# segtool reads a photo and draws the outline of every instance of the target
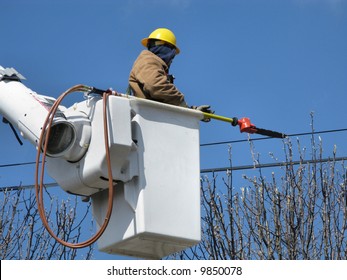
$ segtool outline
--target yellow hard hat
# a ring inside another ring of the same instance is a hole
[[[170,30],[166,28],[158,28],[151,33],[148,38],[144,38],[141,42],[143,46],[147,47],[148,40],[150,39],[154,39],[163,41],[168,43],[172,45],[176,48],[176,54],[180,54],[180,50],[176,44],[176,38],[173,32]]]

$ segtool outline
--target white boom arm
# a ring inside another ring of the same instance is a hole
[[[19,130],[22,136],[30,141],[37,148],[43,124],[48,114],[48,111],[56,99],[51,97],[38,94],[20,82],[24,77],[12,68],[4,68],[0,66],[0,114],[17,129]],[[83,113],[78,113],[73,116],[64,113],[66,107],[60,106],[58,111],[54,118],[49,141],[47,154],[52,157],[63,157],[68,160],[73,161],[79,160],[83,156],[86,151],[85,146],[90,142],[90,133],[86,127],[90,126],[89,122]],[[82,143],[77,143],[79,140],[76,133],[81,131],[81,125],[84,129],[85,135]]]

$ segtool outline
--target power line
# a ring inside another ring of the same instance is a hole
[[[328,158],[316,160],[306,160],[286,162],[268,163],[264,164],[246,165],[227,167],[216,168],[202,169],[200,170],[200,174],[217,172],[234,171],[254,169],[274,167],[282,167],[294,165],[298,165],[303,164],[301,165],[316,163],[320,163],[344,161],[347,160],[347,157],[337,157],[335,158]],[[18,186],[14,186],[4,187],[0,188],[0,192],[11,191],[15,191],[25,189],[30,189],[36,186],[32,184],[30,185]],[[45,187],[53,187],[60,186],[56,182],[44,184]]]
[[[26,189],[30,189],[35,188],[35,185],[33,184],[29,184],[31,185],[24,185],[14,186],[2,187],[0,188],[0,192],[12,191],[16,191]],[[55,182],[51,183],[42,184],[47,188],[50,187],[53,187],[60,186]]]
[[[25,162],[21,163],[17,163],[7,164],[0,165],[0,168],[9,167],[20,166],[29,165],[36,164],[36,162]]]
[[[225,144],[230,144],[243,142],[254,141],[265,140],[274,139],[271,137],[259,137],[261,138],[247,139],[233,140],[217,142],[206,143],[204,144],[200,144],[200,147],[216,145]],[[343,129],[325,130],[322,131],[312,132],[301,133],[291,134],[286,135],[289,137],[300,136],[313,135],[317,134],[334,133],[340,132],[347,131],[347,127]],[[22,163],[18,163],[6,164],[0,165],[0,168],[9,167],[20,166],[36,164],[36,162],[24,162]]]
[[[200,147],[217,145],[224,144],[230,144],[243,142],[254,141],[264,140],[275,139],[271,137],[258,137],[260,138],[248,139],[231,140],[227,141],[215,142],[200,144]],[[314,135],[316,134],[335,133],[340,132],[347,131],[347,127],[343,129],[326,130],[314,132],[299,133],[286,135],[289,137],[300,136]],[[20,163],[6,164],[0,165],[0,168],[6,167],[21,166],[27,165],[36,164],[36,162],[22,162],[24,163]]]
[[[334,160],[335,161],[342,161],[347,160],[347,157],[340,157],[332,159],[330,158],[318,160],[307,160],[287,162],[275,163],[262,164],[250,165],[246,165],[231,167],[211,168],[205,169],[201,169],[200,172],[201,174],[206,173],[228,171],[254,169],[262,168],[275,167],[279,167],[283,166],[304,164],[311,163],[322,163]],[[272,137],[262,137],[258,138],[252,139],[247,139],[228,141],[210,143],[200,144],[200,147],[207,146],[225,144],[239,143],[242,142],[255,141],[273,139]],[[290,134],[287,137],[302,136],[320,134],[331,133],[335,133],[340,132],[347,131],[347,127],[343,129],[325,130],[322,131]],[[17,186],[1,187],[0,192],[6,191],[13,191],[23,189],[28,189],[36,187],[32,184],[33,185]],[[36,164],[36,162],[23,162],[21,163],[13,163],[0,165],[0,168],[29,165]],[[56,183],[49,183],[44,185],[47,187],[54,187],[59,185]]]
[[[343,161],[347,160],[347,157],[337,157],[335,158],[328,158],[317,160],[305,160],[297,161],[283,162],[271,163],[263,164],[247,165],[226,167],[216,168],[202,169],[201,168],[200,173],[210,173],[214,172],[231,171],[241,170],[254,169],[273,167],[279,167],[286,166],[303,164],[316,163],[322,163],[335,161]]]
[[[224,144],[230,144],[243,142],[254,141],[262,140],[275,139],[271,137],[262,137],[258,138],[250,139],[234,140],[218,142],[214,142],[202,144],[200,144],[200,147],[217,145]],[[313,135],[317,134],[334,133],[340,132],[347,131],[347,128],[343,129],[327,130],[326,130],[314,132],[299,133],[293,134],[289,134],[286,136],[290,137],[299,136]]]

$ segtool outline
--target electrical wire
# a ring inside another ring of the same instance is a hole
[[[259,164],[249,165],[245,165],[226,167],[218,167],[214,168],[202,169],[200,171],[201,174],[208,173],[216,172],[233,171],[245,170],[254,169],[274,167],[280,167],[292,165],[307,164],[323,163],[333,161],[335,162],[340,161],[347,161],[347,157],[338,157],[334,158],[329,158],[317,160],[306,160],[286,162],[271,163]],[[0,192],[9,191],[16,191],[22,189],[28,189],[33,188],[36,186],[34,185],[26,185],[22,186],[14,186],[2,187],[0,188]],[[47,183],[49,184],[44,184],[46,188],[49,187],[53,187],[60,186],[56,183]]]
[[[335,158],[328,158],[316,160],[305,160],[297,161],[283,162],[271,163],[259,164],[249,165],[224,167],[216,168],[202,169],[201,168],[200,173],[210,173],[215,172],[234,171],[238,170],[257,169],[261,168],[278,167],[289,166],[291,165],[310,164],[330,162],[346,161],[347,157],[337,157]]]
[[[288,163],[284,162],[282,163],[272,163],[266,164],[252,165],[236,166],[231,168],[229,167],[202,169],[201,168],[200,173],[206,173],[223,171],[232,170],[241,170],[259,168],[273,167],[284,166],[290,164],[298,165],[300,162],[296,162]],[[272,137],[258,137],[260,138],[248,139],[244,139],[225,141],[215,142],[200,144],[200,147],[211,146],[215,145],[239,143],[251,141],[259,141],[272,139]],[[342,132],[347,131],[347,128],[340,128],[342,129],[337,129],[317,131],[289,134],[287,135],[288,137],[303,136],[321,134]],[[0,168],[8,167],[21,166],[27,165],[36,164],[36,162],[25,162],[21,163],[17,163],[7,164],[0,165]],[[31,187],[23,187],[19,186],[15,187],[4,187],[0,188],[0,191],[7,190],[15,190],[25,188],[29,188]],[[313,161],[308,160],[300,163],[309,162],[313,164]],[[346,157],[342,157],[338,160],[346,160]],[[82,86],[82,90],[86,90],[84,86]],[[322,161],[323,162],[329,161],[327,159]],[[316,161],[319,162],[321,161]]]
[[[245,165],[225,167],[210,168],[206,169],[200,169],[200,174],[217,172],[234,171],[247,170],[254,169],[274,167],[282,167],[291,165],[308,164],[322,163],[334,161],[334,162],[343,161],[347,161],[347,157],[337,157],[335,158],[330,158],[315,160],[306,160],[286,162],[268,163],[263,164]],[[17,186],[1,187],[0,192],[9,191],[16,191],[22,189],[27,189],[34,188],[36,185],[27,185],[23,186]],[[44,185],[47,187],[53,187],[60,186],[56,183],[49,183]]]
[[[56,112],[61,102],[68,94],[79,91],[85,92],[87,88],[83,85],[77,85],[72,87],[63,93],[55,102],[51,108],[44,123],[39,140],[38,149],[36,160],[35,179],[35,191],[38,208],[41,219],[46,229],[54,239],[64,246],[75,249],[83,248],[91,245],[99,239],[104,232],[109,222],[113,207],[113,200],[114,188],[112,172],[108,138],[107,111],[107,103],[108,97],[112,92],[105,92],[103,95],[103,107],[104,129],[104,137],[108,175],[109,178],[108,183],[108,205],[106,215],[103,223],[97,232],[89,239],[83,242],[77,243],[71,243],[61,239],[53,232],[48,223],[45,213],[43,198],[43,182],[45,167],[45,162],[51,126]],[[39,177],[40,157],[42,153],[40,178]],[[41,151],[42,146],[42,152]]]
[[[260,138],[248,139],[231,140],[227,141],[215,142],[200,144],[200,147],[217,145],[224,144],[230,144],[246,142],[251,141],[257,141],[274,139],[271,137],[258,137]],[[340,132],[347,131],[347,128],[346,128],[341,129],[327,130],[312,132],[298,133],[286,135],[289,137],[300,136],[313,135],[317,134],[334,133]],[[19,166],[29,165],[36,164],[36,162],[24,162],[20,163],[13,163],[0,165],[0,168],[4,168],[8,167]]]
[[[0,192],[19,191],[18,190],[32,189],[35,188],[35,184],[29,184],[31,185],[27,185],[11,186],[1,187],[0,190]],[[44,186],[46,188],[51,187],[55,187],[60,186],[55,182],[51,183],[45,183]]]
[[[224,144],[230,144],[244,142],[253,141],[264,140],[275,139],[271,137],[260,137],[258,138],[250,139],[232,140],[228,141],[214,142],[202,144],[200,144],[200,147],[209,146],[219,145]],[[333,133],[347,131],[347,127],[343,129],[325,130],[322,131],[301,133],[291,134],[286,135],[289,137],[300,136],[313,135],[318,134]]]
[[[10,167],[19,166],[29,165],[36,164],[36,162],[25,162],[21,163],[17,163],[7,164],[0,165],[0,168]]]

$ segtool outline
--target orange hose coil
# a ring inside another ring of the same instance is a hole
[[[39,214],[46,229],[54,239],[64,246],[75,249],[87,247],[91,245],[99,239],[104,232],[109,222],[111,216],[113,205],[113,199],[114,189],[110,155],[109,149],[107,117],[107,102],[108,96],[112,94],[112,93],[108,91],[103,93],[103,108],[104,130],[104,139],[109,180],[108,181],[108,206],[106,215],[103,224],[95,234],[89,239],[83,242],[77,243],[71,243],[63,240],[56,235],[49,226],[45,212],[43,200],[43,183],[45,167],[45,162],[50,131],[54,117],[59,105],[66,96],[74,92],[87,90],[85,85],[76,85],[64,92],[55,102],[51,108],[45,121],[42,129],[38,145],[38,150],[36,159],[35,178],[35,192],[38,205]],[[42,152],[41,166],[40,181],[39,179],[40,157]],[[44,145],[41,153],[41,148],[44,142]]]

